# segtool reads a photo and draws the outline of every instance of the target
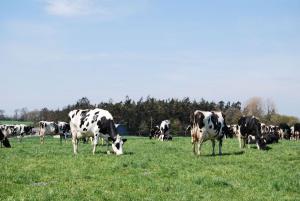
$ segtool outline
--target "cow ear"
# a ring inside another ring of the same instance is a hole
[[[126,138],[121,140],[123,141],[124,144],[127,140]]]

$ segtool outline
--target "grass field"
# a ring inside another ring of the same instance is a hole
[[[200,158],[193,155],[191,150],[190,138],[176,138],[171,142],[159,142],[145,138],[131,137],[125,145],[125,154],[121,156],[109,155],[105,154],[106,149],[103,145],[98,147],[96,155],[91,155],[91,144],[79,144],[79,155],[73,156],[71,141],[66,144],[60,145],[59,140],[47,137],[44,145],[40,145],[37,137],[23,139],[23,143],[19,143],[16,139],[11,139],[12,149],[0,148],[0,200],[163,200],[274,200],[300,200],[300,142],[290,141],[283,141],[278,144],[271,145],[269,151],[260,151],[253,148],[241,152],[236,139],[225,140],[223,147],[224,156],[211,156],[211,142],[206,142],[203,148],[203,154]]]

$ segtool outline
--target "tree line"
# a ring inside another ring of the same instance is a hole
[[[40,110],[27,111],[26,107],[15,111],[13,117],[8,117],[4,115],[4,111],[0,109],[0,120],[10,120],[31,121],[35,124],[39,121],[43,120],[52,121],[69,121],[68,115],[69,111],[76,109],[86,109],[101,108],[107,110],[113,115],[115,122],[126,126],[128,130],[129,134],[140,135],[148,135],[150,129],[161,122],[162,120],[169,119],[171,122],[173,135],[185,135],[185,128],[189,125],[191,113],[196,110],[215,111],[221,111],[225,114],[227,124],[236,124],[239,118],[243,115],[253,115],[260,118],[263,123],[278,125],[280,123],[287,123],[291,125],[299,121],[296,117],[288,116],[277,114],[275,105],[271,100],[264,101],[262,98],[254,97],[248,100],[243,108],[240,101],[234,102],[230,102],[218,101],[220,102],[209,101],[202,99],[199,101],[195,100],[191,100],[188,97],[181,99],[172,98],[168,99],[157,99],[153,97],[141,98],[137,101],[132,99],[127,96],[124,100],[117,102],[110,101],[97,104],[92,104],[86,96],[80,99],[74,104],[68,105],[61,109],[52,110],[47,108],[43,108]]]

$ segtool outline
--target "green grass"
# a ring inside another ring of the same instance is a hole
[[[176,138],[171,142],[160,142],[146,138],[130,137],[125,146],[125,154],[121,156],[109,155],[105,154],[106,149],[103,145],[98,147],[96,155],[91,155],[91,145],[85,144],[79,144],[79,152],[78,156],[73,156],[71,141],[60,146],[59,139],[47,138],[44,145],[39,145],[39,138],[24,138],[23,143],[19,143],[16,139],[11,139],[12,149],[0,148],[0,200],[145,200],[233,200],[300,200],[300,142],[290,141],[283,141],[278,144],[271,145],[269,151],[260,151],[253,148],[241,152],[236,139],[226,140],[223,146],[223,156],[210,157],[211,149],[211,142],[206,142],[203,147],[202,157],[193,156],[189,138]]]

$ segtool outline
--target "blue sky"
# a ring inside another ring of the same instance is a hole
[[[94,103],[111,100],[120,101],[127,95],[135,99],[149,95],[158,98],[181,98],[186,97],[219,101],[244,101],[254,96],[271,99],[276,103],[279,113],[300,116],[300,1],[287,0],[205,1],[192,0],[186,1],[166,0],[162,1],[154,0],[31,0],[24,1],[13,0],[2,0],[0,4],[0,59],[1,85],[0,109],[4,109],[7,114],[12,114],[14,109],[25,107],[31,110],[45,107],[57,109],[74,102],[85,95]]]

